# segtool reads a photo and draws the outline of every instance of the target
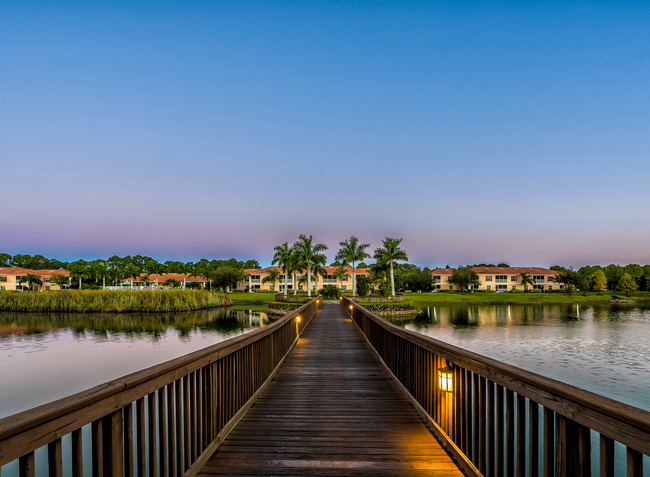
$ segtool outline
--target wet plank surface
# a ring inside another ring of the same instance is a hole
[[[410,404],[397,388],[362,335],[339,304],[326,301],[313,319],[296,347],[272,382],[233,430],[198,475],[355,476],[418,476],[461,477],[462,473],[426,428]]]

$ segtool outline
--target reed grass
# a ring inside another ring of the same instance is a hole
[[[100,290],[67,290],[65,291],[26,292],[0,291],[0,311],[41,312],[141,312],[149,313],[189,311],[231,305],[230,297],[226,293],[194,290],[146,290],[122,291]]]

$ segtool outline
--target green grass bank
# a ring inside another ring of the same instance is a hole
[[[229,295],[220,292],[198,291],[193,290],[125,291],[90,290],[68,290],[67,291],[25,292],[0,291],[0,311],[41,312],[141,312],[148,313],[190,311],[232,305]]]
[[[462,294],[457,292],[445,292],[441,293],[405,293],[405,302],[419,302],[449,304],[519,304],[542,303],[605,303],[614,296],[634,300],[643,303],[650,303],[650,292],[636,292],[629,297],[625,297],[624,293],[618,292],[602,292],[600,295],[594,292],[588,292],[585,297],[581,292],[568,295],[564,293],[491,293],[479,292]]]

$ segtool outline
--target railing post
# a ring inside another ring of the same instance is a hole
[[[556,458],[555,469],[555,477],[591,477],[590,460],[589,429],[584,428],[573,420],[556,413],[556,445],[555,454]]]

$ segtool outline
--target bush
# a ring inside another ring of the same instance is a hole
[[[379,286],[379,291],[380,295],[382,295],[386,296],[391,294],[391,287],[390,283],[386,282],[382,282]]]
[[[364,276],[357,278],[356,290],[357,294],[363,296],[367,295],[370,291],[370,283],[368,278]]]
[[[339,299],[340,295],[340,290],[337,286],[333,285],[326,285],[321,291],[320,289],[320,293],[323,297],[328,298]]]

